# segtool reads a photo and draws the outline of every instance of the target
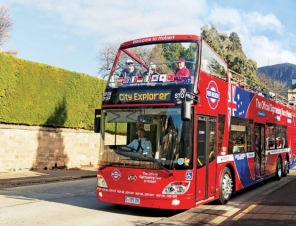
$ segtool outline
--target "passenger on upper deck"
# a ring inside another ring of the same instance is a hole
[[[275,95],[275,93],[271,92],[269,92],[270,98],[270,99],[275,100],[276,100]]]
[[[251,89],[254,93],[258,93],[258,90],[257,85],[254,85]]]
[[[147,71],[143,74],[144,76],[149,75],[157,75],[158,73],[156,71],[156,65],[152,63],[151,64],[153,65],[149,66],[149,67]]]
[[[262,91],[263,96],[268,99],[271,99],[271,97],[269,93],[267,92],[266,88],[263,88]]]
[[[175,72],[175,81],[182,82],[184,82],[187,78],[188,77],[190,76],[190,72],[188,68],[186,68],[185,63],[185,59],[183,58],[179,58],[177,62],[178,66],[178,67]]]
[[[136,77],[142,76],[142,72],[138,69],[134,67],[134,62],[132,60],[128,59],[126,62],[126,68],[123,70],[122,71],[119,77],[123,77],[123,78],[127,77],[138,76]]]
[[[206,72],[209,73],[210,73],[209,69],[208,68],[208,60],[206,59],[202,59],[201,62],[201,70]]]

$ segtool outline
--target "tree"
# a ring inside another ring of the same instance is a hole
[[[102,79],[107,79],[110,73],[114,63],[116,55],[117,55],[120,43],[109,43],[109,44],[100,50],[98,58],[99,62],[98,71],[99,77],[104,78]],[[154,56],[157,51],[161,51],[156,49],[151,51],[144,46],[140,46],[138,47],[133,49],[129,51],[136,56],[141,59],[148,64],[150,62],[155,62],[159,61],[159,59],[155,59],[155,56]],[[119,70],[119,66],[118,64],[116,69],[115,67],[115,71]]]
[[[257,75],[260,81],[261,86],[268,88],[266,89],[272,92],[283,96],[287,96],[287,87],[286,89],[287,84],[285,83],[274,80],[263,73],[260,73]]]
[[[111,43],[100,50],[98,58],[99,62],[98,71],[99,77],[103,78],[103,79],[107,78],[110,73],[111,70],[117,53],[118,51],[119,44]]]
[[[259,82],[259,81],[256,75],[257,67],[257,63],[252,60],[247,58],[242,49],[242,45],[239,37],[237,33],[233,32],[228,36],[224,33],[219,33],[215,26],[213,25],[210,27],[207,25],[201,28],[202,32],[201,33],[202,38],[222,57],[227,64],[229,69],[230,69],[248,78],[250,81]]]
[[[182,45],[181,43],[164,43],[166,44],[162,44],[163,54],[164,57],[166,61],[174,62],[178,60],[180,57],[184,57],[185,53],[185,49]],[[175,69],[175,64],[170,64],[169,66],[172,71],[176,70]]]
[[[10,17],[8,8],[7,8],[3,5],[1,6],[0,7],[0,48],[1,48],[4,42],[11,38],[10,34],[9,32],[13,24],[11,17]]]
[[[150,56],[147,62],[165,62],[167,61],[162,53],[164,52],[162,43],[161,45],[156,45],[155,46],[152,50],[150,54]],[[160,64],[162,65],[158,65],[158,73],[164,73],[164,74],[171,70],[166,64]]]
[[[11,37],[9,32],[12,27],[13,23],[8,10],[4,5],[0,6],[0,52],[2,48],[2,46],[6,40],[7,41]],[[7,54],[16,56],[18,53],[18,51],[14,50],[5,50],[7,51],[2,51]]]
[[[231,46],[232,48],[231,49],[232,51],[237,50],[242,50],[242,45],[240,41],[239,36],[238,37],[237,33],[233,32],[229,35],[229,41],[230,41],[232,45]]]

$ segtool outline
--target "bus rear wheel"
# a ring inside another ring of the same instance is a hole
[[[288,176],[287,175],[289,172],[289,161],[287,157],[284,162],[283,167],[282,177]]]
[[[274,180],[280,180],[282,176],[283,173],[282,168],[282,163],[281,158],[277,158],[276,169],[276,173],[274,178],[276,179]]]
[[[228,167],[227,167],[223,169],[222,175],[220,181],[220,192],[219,203],[224,204],[225,204],[230,200],[233,189],[233,182],[231,173]]]

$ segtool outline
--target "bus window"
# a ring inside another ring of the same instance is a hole
[[[234,117],[232,117],[231,120],[231,127],[230,131],[229,140],[228,152],[229,154],[236,153],[247,152],[251,152],[252,150],[252,137],[251,133],[252,129],[252,120]]]
[[[203,116],[199,116],[198,123],[198,135],[197,133],[198,139],[197,137],[198,142],[197,149],[197,168],[198,168],[202,167],[208,163],[212,162],[216,157],[216,118],[214,118]]]
[[[210,120],[209,125],[209,162],[213,162],[211,161],[215,160],[216,156],[216,120],[214,119],[212,120]]]
[[[286,131],[287,131],[286,127],[280,126],[276,126],[275,140],[275,144],[277,149],[285,148],[286,144]]]
[[[267,124],[266,127],[266,149],[269,150],[271,149],[275,149],[275,126],[272,124]]]
[[[197,59],[198,43],[194,41],[189,41],[179,42],[173,41],[175,42],[161,43],[156,44],[150,43],[149,45],[141,46],[136,46],[120,49],[118,53],[118,58],[115,62],[108,81],[108,86],[112,88],[123,87],[128,87],[137,85],[146,86],[159,86],[168,85],[189,84],[193,84],[195,78],[197,66]],[[183,68],[187,70],[191,73],[184,75],[182,73],[182,80],[176,72],[178,67],[177,60],[183,58],[186,66]],[[130,73],[131,69],[129,67],[128,62],[132,62],[133,67],[131,67],[139,73]]]
[[[109,150],[102,161],[105,164],[118,164],[124,161],[126,166],[137,167],[137,163],[132,162],[139,161],[148,168],[149,167],[153,168],[158,163],[169,169],[186,169],[192,167],[192,121],[183,122],[181,119],[180,108],[171,107],[163,108],[144,108],[122,109],[112,109],[104,110],[102,133],[104,136],[104,144],[110,146],[105,150]],[[144,131],[144,141],[139,135],[139,130]],[[126,162],[129,157],[132,161]]]
[[[227,116],[220,114],[219,113],[218,120],[218,150],[221,150],[222,146],[222,142],[224,134],[225,121],[225,117]]]
[[[203,41],[202,46],[202,51],[201,66],[201,70],[209,74],[211,74],[222,79],[226,80],[226,73],[227,67],[226,63],[222,60],[220,56],[219,56],[209,47],[205,41]]]

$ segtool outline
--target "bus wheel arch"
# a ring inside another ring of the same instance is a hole
[[[233,180],[234,176],[232,171],[231,173],[231,168],[233,167],[227,166],[223,169],[220,179],[219,184],[219,198],[218,200],[220,204],[226,204],[230,199],[233,192]]]
[[[229,164],[228,163],[226,167],[228,167],[231,173],[232,179],[232,186],[233,184],[232,189],[232,194],[235,194],[235,186],[236,182],[235,175],[235,170],[233,166],[234,165]]]

